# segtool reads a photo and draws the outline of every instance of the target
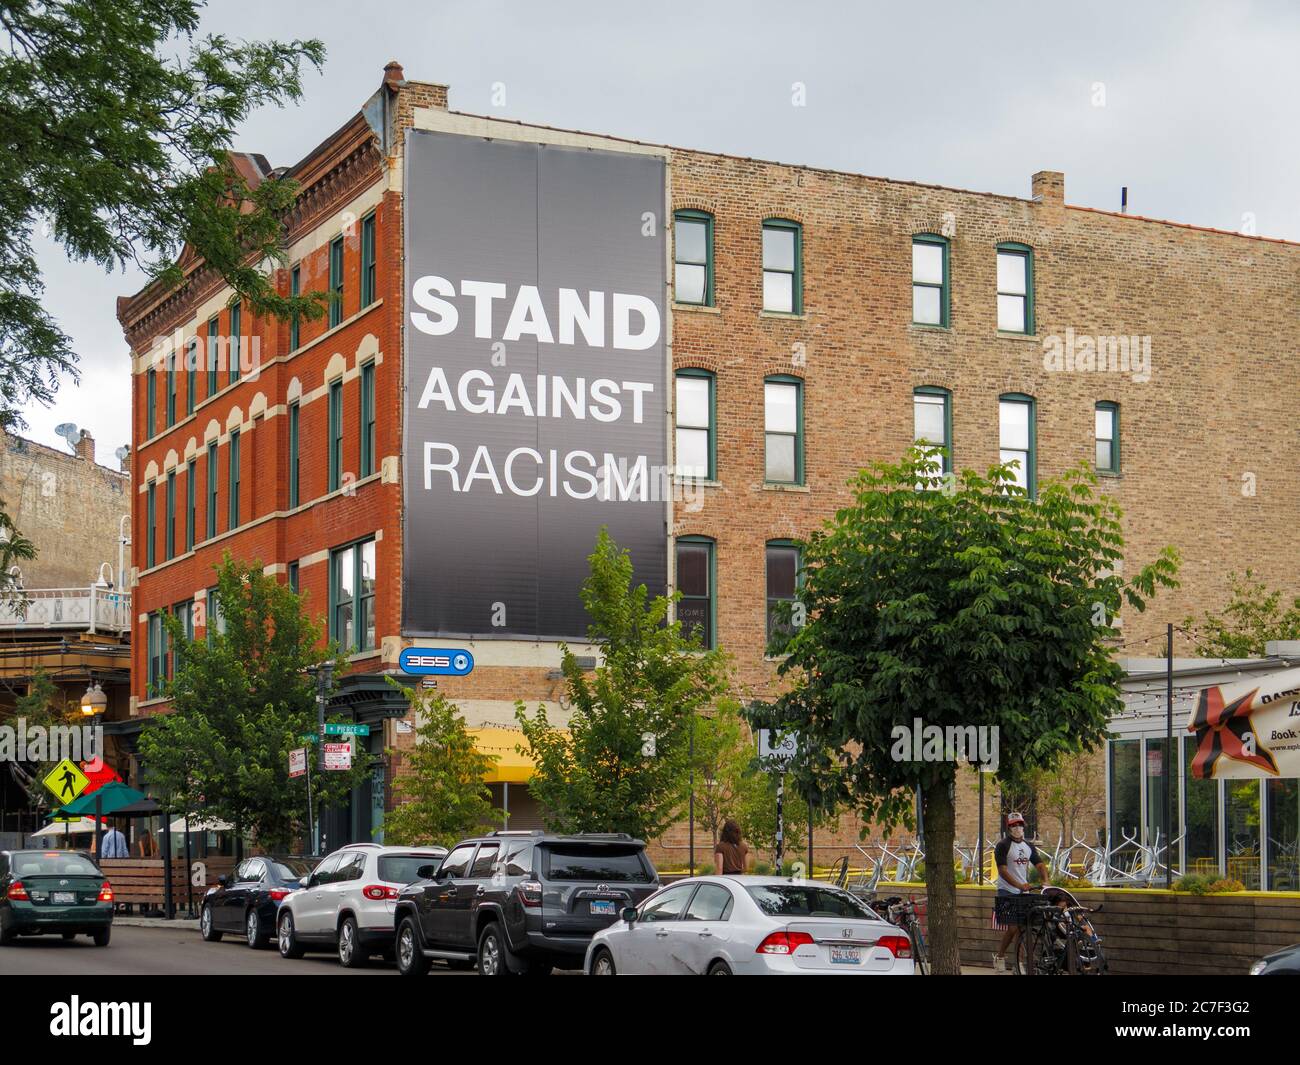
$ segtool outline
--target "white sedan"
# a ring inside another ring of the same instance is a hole
[[[677,881],[644,900],[638,908],[625,908],[618,921],[595,934],[586,954],[584,972],[593,975],[640,974],[836,974],[913,975],[911,944],[904,931],[880,918],[853,894],[819,881],[753,876],[702,876]]]

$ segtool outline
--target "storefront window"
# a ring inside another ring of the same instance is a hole
[[[1297,857],[1300,844],[1300,780],[1290,778],[1267,780],[1266,787],[1268,807],[1267,889],[1293,891],[1300,889],[1300,862]]]
[[[1217,876],[1219,867],[1218,858],[1218,801],[1219,785],[1217,780],[1195,779],[1192,775],[1191,767],[1197,748],[1195,739],[1185,739],[1183,744],[1184,784],[1186,791],[1186,805],[1185,872],[1191,874]]]
[[[1225,784],[1225,830],[1227,877],[1241,882],[1247,890],[1260,890],[1260,782],[1256,780],[1227,780]]]
[[[1140,776],[1141,745],[1139,739],[1111,741],[1110,787],[1111,795],[1110,843],[1111,849],[1118,849],[1125,838],[1136,836],[1142,823],[1140,800],[1141,781]],[[1134,847],[1123,850],[1122,855],[1126,862],[1132,862]]]
[[[1179,834],[1180,798],[1178,791],[1178,773],[1170,775],[1168,771],[1170,760],[1167,756],[1167,740],[1163,737],[1145,740],[1146,806],[1145,841],[1148,846],[1160,845],[1161,850],[1159,855],[1160,861],[1164,861],[1165,849],[1169,838],[1177,839]],[[1167,832],[1165,821],[1167,782],[1172,782],[1172,790],[1169,828]],[[1175,870],[1178,866],[1178,850],[1176,846],[1172,856]]]

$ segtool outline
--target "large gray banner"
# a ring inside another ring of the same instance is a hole
[[[405,150],[405,337],[403,633],[410,635],[586,638],[588,620],[579,595],[600,526],[632,554],[636,580],[660,595],[666,584],[666,441],[664,163],[659,157],[412,131]]]

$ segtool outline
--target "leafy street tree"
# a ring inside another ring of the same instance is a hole
[[[48,730],[60,727],[80,727],[82,723],[79,706],[69,706],[62,694],[43,669],[37,669],[25,694],[15,698],[14,720],[22,720],[27,728],[39,727]],[[53,805],[51,793],[43,786],[44,777],[57,765],[58,759],[47,759],[41,762],[28,762],[8,761],[10,775],[25,792],[31,805],[38,808],[48,808]]]
[[[546,812],[548,826],[559,831],[625,832],[643,839],[655,838],[680,816],[685,798],[691,717],[726,693],[728,679],[725,656],[719,651],[703,651],[696,635],[683,635],[680,622],[667,622],[670,600],[662,596],[651,598],[645,585],[632,586],[632,561],[602,529],[590,561],[591,568],[581,594],[591,620],[589,639],[601,645],[603,661],[589,677],[566,645],[563,649],[562,669],[572,714],[566,730],[552,725],[543,706],[530,716],[521,701],[515,711],[537,771],[529,787]],[[643,734],[654,736],[655,754],[643,755]]]
[[[1206,614],[1199,624],[1190,616],[1184,623],[1184,628],[1195,629],[1193,637],[1197,654],[1209,657],[1240,658],[1262,656],[1269,641],[1300,640],[1300,595],[1285,606],[1281,590],[1271,590],[1248,569],[1243,576],[1230,575],[1232,597],[1221,616]]]
[[[1175,587],[1179,556],[1169,547],[1127,581],[1117,573],[1124,549],[1119,507],[1108,497],[1095,495],[1096,477],[1084,466],[1043,484],[1035,501],[1015,486],[1012,466],[995,466],[984,476],[967,469],[941,490],[925,490],[939,477],[937,464],[914,449],[900,464],[876,463],[853,481],[854,499],[804,545],[804,573],[791,621],[805,620],[786,641],[781,669],[794,685],[773,703],[753,705],[748,712],[755,725],[783,725],[799,730],[800,754],[793,767],[794,784],[852,805],[881,828],[910,822],[916,788],[921,789],[934,967],[937,973],[958,973],[954,864],[940,857],[954,854],[954,753],[931,747],[920,760],[895,756],[901,727],[911,730],[917,717],[926,725],[998,728],[1001,780],[1014,784],[1017,774],[1102,743],[1109,718],[1122,707],[1117,686],[1123,673],[1111,654],[1112,622],[1124,604],[1141,611],[1158,587]]]
[[[347,665],[333,645],[322,655],[319,628],[306,616],[303,599],[263,570],[260,561],[240,562],[227,555],[216,569],[219,620],[208,614],[207,639],[188,640],[178,618],[168,617],[166,622],[175,661],[174,676],[164,687],[174,706],[142,732],[140,742],[149,790],[179,815],[224,819],[243,831],[250,830],[267,850],[286,850],[307,831],[306,779],[288,777],[288,751],[303,746],[298,737],[317,731],[315,666],[324,659],[333,659],[336,679]],[[312,772],[314,802],[327,805],[339,804],[372,770],[361,757],[349,771]]]
[[[19,563],[37,558],[37,550],[34,543],[19,532],[6,512],[4,502],[0,498],[0,610],[12,611],[20,616],[25,615],[27,599],[10,569]]]
[[[449,847],[465,837],[498,825],[505,814],[491,805],[491,792],[483,780],[497,759],[478,750],[457,706],[440,693],[427,693],[404,689],[417,716],[416,745],[405,754],[406,772],[395,780],[399,804],[385,818],[385,840],[398,845],[441,845]]]
[[[0,140],[7,165],[0,172],[0,310],[0,411],[10,411],[10,421],[30,402],[50,403],[62,375],[76,375],[71,341],[40,303],[43,284],[32,241],[38,228],[76,260],[90,260],[109,270],[135,263],[170,285],[183,280],[176,256],[184,243],[225,279],[254,314],[319,316],[323,307],[320,293],[292,299],[277,294],[263,261],[284,262],[282,215],[297,191],[294,182],[272,178],[252,188],[228,156],[237,126],[256,109],[300,99],[304,64],[320,69],[325,53],[320,41],[245,42],[214,35],[196,39],[201,3],[196,0],[117,0],[109,5],[17,0],[0,4]],[[178,44],[189,54],[172,55]]]

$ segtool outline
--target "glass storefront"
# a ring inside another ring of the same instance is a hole
[[[1219,782],[1215,780],[1194,779],[1191,766],[1197,749],[1196,741],[1184,737],[1183,744],[1184,787],[1186,794],[1185,816],[1186,832],[1184,843],[1184,868],[1187,873],[1217,876],[1219,867]]]
[[[1139,837],[1142,824],[1141,795],[1141,740],[1111,740],[1110,749],[1110,804],[1109,837],[1111,850],[1120,850],[1126,866],[1133,860],[1133,846],[1124,847],[1124,840]]]
[[[1267,886],[1268,890],[1291,891],[1300,890],[1300,864],[1298,860],[1298,845],[1300,841],[1300,780],[1289,778],[1268,780],[1266,784],[1268,840],[1267,851]]]
[[[1261,781],[1253,779],[1224,781],[1225,802],[1224,807],[1226,877],[1240,881],[1247,890],[1258,890],[1260,886],[1260,845]]]

